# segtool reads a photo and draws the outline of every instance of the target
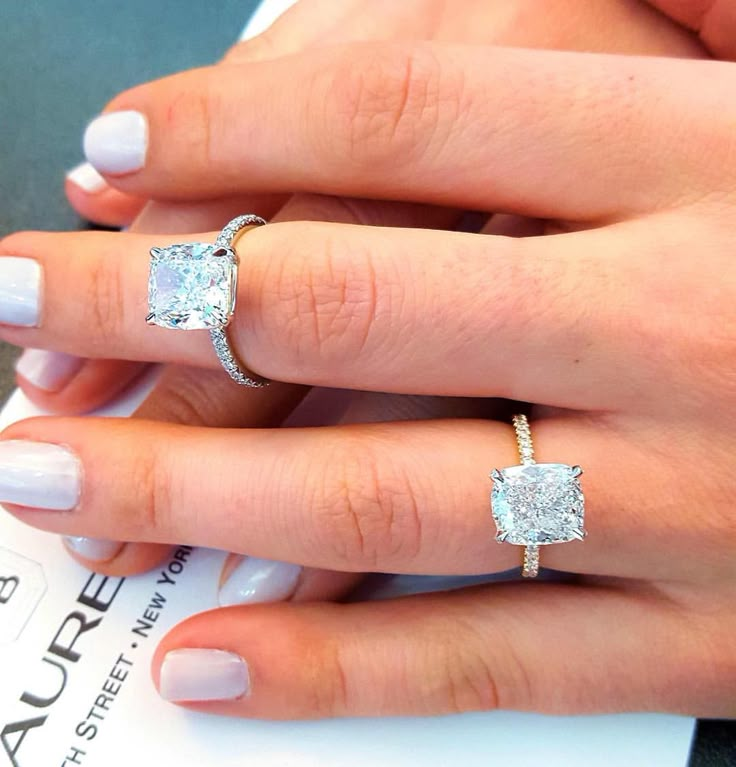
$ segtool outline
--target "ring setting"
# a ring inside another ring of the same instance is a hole
[[[518,415],[513,418],[521,461],[520,465],[492,471],[491,511],[497,530],[496,541],[525,547],[522,573],[523,577],[536,577],[539,569],[539,546],[585,539],[586,533],[584,526],[584,497],[579,478],[583,473],[581,467],[558,463],[536,463],[526,416]]]
[[[214,243],[187,243],[151,248],[148,294],[149,311],[146,319],[148,323],[171,329],[186,330],[208,330],[220,362],[233,380],[240,384],[259,388],[268,384],[267,380],[252,373],[238,360],[229,342],[226,332],[235,310],[239,260],[232,245],[239,234],[250,227],[264,225],[266,220],[251,214],[237,217],[227,224]]]

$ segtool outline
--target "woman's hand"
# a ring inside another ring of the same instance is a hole
[[[296,188],[414,200],[553,219],[563,234],[527,238],[309,223],[282,223],[255,229],[242,240],[238,306],[230,337],[249,368],[279,381],[391,392],[502,398],[536,403],[532,421],[538,458],[584,466],[588,540],[543,549],[543,564],[581,576],[570,584],[508,584],[375,604],[236,607],[196,616],[175,628],[162,643],[153,671],[165,696],[214,712],[263,717],[422,713],[501,707],[560,712],[661,709],[707,716],[734,716],[734,490],[730,468],[733,447],[735,300],[731,226],[736,205],[732,101],[736,73],[730,64],[451,45],[389,43],[307,51],[290,60],[241,65],[239,79],[200,72],[178,76],[185,94],[199,87],[210,112],[208,157],[225,190],[254,191]],[[518,548],[495,545],[488,504],[489,469],[517,463],[512,429],[506,423],[458,419],[302,429],[237,431],[145,422],[46,418],[14,424],[0,443],[2,496],[22,520],[57,533],[211,545],[326,569],[469,573],[507,570],[518,562]],[[144,326],[147,251],[172,239],[136,234],[16,234],[2,242],[3,253],[38,264],[45,278],[40,327],[3,330],[6,339],[75,353],[196,365],[219,372],[208,339]],[[169,169],[184,185],[209,184],[191,122],[182,144],[163,117],[179,110],[161,83],[131,91],[118,104],[146,115],[152,140],[138,185],[170,187],[158,168],[173,149],[190,151],[192,164]],[[219,107],[238,116],[239,124],[217,118]],[[250,151],[240,149],[243,129],[251,138]]]
[[[425,36],[458,41],[497,42],[535,47],[563,47],[690,56],[703,54],[685,33],[639,4],[612,0],[590,4],[567,0],[550,5],[522,0],[492,4],[467,0],[460,14],[456,3],[448,13],[445,4],[420,0],[399,5],[389,3],[378,16],[362,0],[341,4],[339,17],[333,3],[303,0],[263,35],[234,47],[224,64],[273,58],[324,43],[381,37],[400,39]],[[166,370],[153,393],[135,415],[143,418],[211,426],[263,426],[277,424],[303,396],[303,390],[292,390],[287,398],[254,398],[232,389],[224,379],[207,380],[190,368],[174,367]],[[114,394],[142,370],[139,362],[81,359],[71,356],[31,351],[20,367],[19,384],[44,409],[70,414],[89,409]],[[308,410],[312,422],[332,423],[439,417],[486,417],[494,412],[490,402],[467,400],[364,394],[338,398],[315,390]],[[448,210],[353,200],[348,204],[334,197],[295,196],[276,219],[322,219],[352,223],[444,227],[455,222],[457,214]],[[279,198],[243,195],[232,199],[189,203],[150,203],[130,228],[138,232],[181,232],[216,226],[245,208],[270,214]],[[104,572],[129,573],[146,569],[167,553],[165,548],[139,543],[120,544],[79,537],[67,540],[75,557],[87,565]],[[130,217],[140,210],[143,200],[108,187],[90,195],[70,181],[66,190],[79,212],[105,223],[130,223]],[[355,582],[341,573],[332,580],[306,571],[293,594],[326,597],[341,594]],[[489,231],[507,231],[508,223],[495,219]],[[277,565],[292,584],[293,565]],[[269,563],[263,563],[270,579],[281,581]],[[528,229],[526,224],[512,225],[517,233]],[[252,599],[275,593],[267,588]],[[314,582],[321,584],[317,590],[309,586]],[[44,387],[33,384],[40,379]]]

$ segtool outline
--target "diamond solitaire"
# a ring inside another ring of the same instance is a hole
[[[169,328],[189,330],[222,328],[227,325],[234,310],[238,260],[232,249],[205,243],[190,243],[152,249],[149,279],[149,314],[146,319],[149,323]]]
[[[535,463],[529,426],[525,416],[514,416],[514,423],[522,464],[494,471],[490,475],[494,482],[491,494],[491,508],[497,531],[496,540],[525,547],[523,575],[529,577],[537,576],[539,564],[539,546],[584,539],[584,498],[579,479],[583,470],[578,466],[555,463]]]
[[[214,244],[197,242],[152,248],[148,290],[149,312],[145,320],[150,324],[181,330],[208,330],[216,353],[223,367],[234,382],[257,389],[268,385],[268,380],[249,371],[238,358],[229,341],[226,328],[234,314],[238,273],[238,257],[233,248],[234,241],[245,230],[266,224],[265,220],[253,214],[244,214],[230,221],[219,234]]]

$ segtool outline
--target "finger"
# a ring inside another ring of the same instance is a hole
[[[129,227],[146,203],[143,198],[123,193],[109,186],[105,180],[90,164],[85,162],[74,168],[67,174],[64,187],[67,198],[72,208],[82,217],[97,224],[116,228]]]
[[[656,7],[673,19],[696,31],[700,39],[709,51],[717,58],[732,60],[736,58],[736,8],[731,0],[649,0],[650,4]]]
[[[262,61],[300,52],[313,45],[372,39],[376,40],[439,39],[454,42],[485,44],[496,42],[508,46],[531,47],[689,57],[703,57],[704,51],[676,24],[667,25],[657,13],[640,3],[600,2],[596,4],[559,4],[544,14],[537,13],[536,0],[489,7],[482,3],[467,6],[461,20],[445,16],[439,7],[424,0],[405,2],[399,7],[392,4],[380,15],[360,1],[342,3],[339,10],[328,0],[324,2],[300,3],[291,8],[263,33],[235,45],[224,58],[225,64]],[[67,195],[72,206],[85,218],[109,226],[127,226],[140,208],[141,200],[111,189],[89,163],[84,163],[68,175]],[[190,231],[204,231],[217,223],[207,224],[198,218]],[[159,225],[149,231],[169,232]],[[241,209],[264,209],[259,206],[245,205]]]
[[[221,572],[218,591],[218,603],[222,606],[280,601],[320,601],[337,599],[344,596],[356,586],[362,578],[361,574],[329,571],[305,567],[289,563],[231,554],[226,558]]]
[[[271,195],[245,196],[241,195],[232,198],[191,202],[149,202],[142,211],[131,228],[133,232],[182,234],[205,231],[221,225],[246,210],[257,210],[265,219],[270,219],[277,215],[288,200],[284,195]]]
[[[34,404],[48,412],[71,415],[88,412],[115,398],[144,371],[145,367],[135,362],[111,360],[91,360],[63,353],[30,348],[23,351],[15,366],[17,384]]]
[[[39,349],[27,349],[16,364],[18,384],[33,402],[47,412],[71,415],[90,411],[113,399],[140,374],[145,370],[145,366],[130,361],[90,360],[60,352],[50,352]],[[379,203],[375,201],[352,201],[316,196],[303,195],[293,198],[282,210],[280,218],[306,220],[328,220],[379,226],[395,226],[407,221],[416,226],[450,226],[457,220],[458,214],[450,210],[423,206]],[[180,214],[176,206],[163,207],[159,204],[152,204],[146,209],[151,221],[136,222],[135,230],[145,230],[149,223],[158,223],[165,229],[178,227]],[[493,225],[486,228],[488,232],[518,236],[537,233],[537,224],[533,222],[516,222],[513,228],[509,226],[501,227],[502,216],[495,216]],[[217,208],[213,203],[198,211],[197,221],[224,220],[232,211]],[[334,394],[330,402],[334,405]]]
[[[621,324],[621,294],[631,301],[626,315],[634,322],[644,308],[636,304],[649,278],[659,280],[660,268],[673,269],[670,247],[683,248],[682,233],[647,222],[544,238],[515,238],[429,231],[296,223],[262,226],[240,239],[241,262],[237,310],[228,332],[240,357],[256,373],[272,379],[324,386],[435,395],[496,396],[564,407],[610,409],[624,405],[649,406],[642,381],[660,373],[667,360],[652,352],[634,368],[628,362],[641,356],[641,336],[610,331]],[[38,328],[1,329],[7,341],[84,355],[180,362],[220,367],[207,334],[144,326],[149,248],[166,244],[165,239],[124,234],[90,233],[60,235],[35,233],[10,236],[1,245],[13,264],[31,258],[44,269],[43,315],[54,319]],[[651,252],[645,265],[627,253]],[[623,381],[617,373],[625,366],[631,374]],[[436,375],[438,359],[446,372],[441,378]],[[69,302],[70,292],[83,300]],[[212,242],[214,233],[201,239]]]
[[[303,191],[415,201],[552,218],[599,220],[683,203],[681,178],[688,178],[688,200],[727,188],[722,168],[728,157],[715,152],[705,158],[687,150],[699,136],[713,146],[713,120],[723,101],[722,87],[732,74],[725,65],[703,62],[435,44],[369,44],[316,49],[272,62],[197,70],[136,88],[118,97],[86,133],[87,158],[124,192],[175,199],[220,195],[244,191]]]
[[[235,431],[174,426],[154,422],[48,418],[24,421],[6,429],[0,448],[0,502],[35,508],[14,510],[28,524],[69,535],[202,545],[257,557],[334,570],[451,574],[500,572],[520,566],[522,547],[496,544],[489,507],[490,469],[519,464],[512,428],[504,423],[474,420],[441,420],[301,429]],[[696,500],[685,469],[704,447],[693,442],[692,453],[668,455],[666,466],[652,461],[641,447],[666,437],[649,421],[616,431],[605,419],[582,418],[539,420],[534,429],[537,457],[585,467],[587,541],[544,547],[543,566],[564,571],[632,577],[673,578],[680,572],[711,580],[732,566],[719,525],[696,531],[682,509]],[[669,437],[679,446],[682,436],[674,432]],[[611,477],[625,477],[627,482],[612,482]],[[714,497],[714,506],[728,503]]]
[[[78,562],[87,569],[112,577],[126,577],[150,571],[168,558],[172,547],[167,544],[139,543],[87,537],[88,536],[64,536],[62,541],[67,552]]]
[[[234,45],[224,58],[224,64],[263,61],[301,52],[308,47],[325,43],[333,44],[363,40],[385,40],[430,39],[479,44],[498,43],[511,46],[690,57],[702,57],[705,51],[678,25],[664,23],[661,17],[642,3],[624,3],[606,0],[593,4],[560,4],[539,15],[535,0],[488,7],[486,3],[468,4],[461,17],[445,15],[442,8],[425,0],[406,1],[399,6],[391,4],[379,14],[359,0],[343,2],[337,10],[331,0],[314,2],[299,3],[289,9],[261,34]],[[84,163],[68,173],[67,196],[72,206],[85,218],[109,226],[127,226],[141,209],[141,199],[113,191],[89,163]],[[194,227],[193,231],[202,231],[211,227],[203,223]],[[153,231],[167,232],[158,225]]]
[[[537,13],[536,0],[489,7],[485,4],[468,5],[461,19],[447,18],[438,6],[421,0],[391,6],[379,15],[359,1],[342,3],[339,10],[328,0],[324,2],[300,3],[291,8],[263,33],[235,45],[224,58],[225,64],[263,61],[299,52],[313,45],[372,39],[376,40],[439,39],[454,42],[485,44],[496,42],[508,46],[531,47],[689,57],[701,57],[705,52],[677,24],[666,25],[657,13],[640,3],[600,2],[596,4],[560,4],[545,14]],[[141,209],[142,200],[111,189],[88,162],[69,172],[66,190],[70,204],[82,217],[107,226],[128,226]],[[191,231],[204,231],[219,222],[208,224],[197,217]],[[169,232],[159,224],[149,231]],[[242,209],[265,209],[257,205],[244,205]]]
[[[668,711],[703,716],[731,716],[735,711],[729,681],[719,672],[726,647],[703,639],[726,635],[713,614],[683,623],[682,610],[660,596],[603,587],[547,584],[496,584],[449,594],[435,594],[381,602],[340,605],[298,605],[221,609],[193,616],[171,630],[157,648],[152,667],[154,680],[163,698],[207,712],[241,717],[287,719],[353,716],[430,715],[492,709],[536,711],[552,714],[586,714],[627,710]]]

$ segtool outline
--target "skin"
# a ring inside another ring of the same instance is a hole
[[[198,158],[177,167],[154,138],[172,116],[172,94],[247,85],[246,103],[261,105],[260,78],[271,82],[278,135],[258,136],[258,108],[251,110],[257,153],[237,154],[238,142],[223,129],[211,159],[234,157],[239,174],[221,166],[223,188],[235,194],[297,189],[407,200],[549,218],[566,234],[544,238],[359,228],[329,224],[277,224],[248,234],[247,279],[241,279],[234,337],[250,367],[277,380],[424,394],[514,398],[539,404],[534,438],[546,457],[585,466],[590,540],[543,551],[547,565],[582,574],[575,584],[503,584],[458,593],[362,605],[275,605],[215,611],[186,621],[165,638],[154,663],[154,677],[164,652],[177,647],[221,647],[247,658],[253,684],[249,698],[198,707],[232,715],[284,717],[440,712],[499,707],[559,712],[644,709],[683,711],[704,716],[733,716],[733,532],[728,465],[732,447],[729,319],[735,290],[729,275],[733,164],[726,97],[734,75],[729,65],[426,44],[310,49],[289,62],[236,63],[227,77],[198,72],[129,92],[112,105],[146,111],[152,127],[152,152],[145,171],[114,182],[141,195],[172,191],[158,166],[176,167],[178,194],[198,184]],[[514,464],[513,435],[506,424],[468,419],[243,433],[160,423],[37,418],[11,427],[3,437],[67,443],[86,466],[82,501],[71,515],[15,508],[24,521],[57,532],[218,545],[322,568],[470,572],[506,569],[519,551],[491,543],[484,476],[492,465]],[[11,341],[90,354],[215,367],[207,344],[186,343],[134,323],[149,247],[165,239],[141,235],[20,235],[5,239],[2,252],[36,258],[44,265],[55,326],[2,332]],[[325,101],[331,144],[318,144],[322,124],[297,121],[307,83]],[[247,530],[215,516],[237,500],[249,500]],[[188,467],[202,454],[219,456],[211,478]],[[102,321],[99,335],[81,331],[88,307]],[[92,299],[64,307],[65,284]],[[692,508],[709,508],[708,518],[693,525]],[[289,482],[268,481],[287,462]],[[194,511],[214,509],[203,530]],[[198,145],[183,132],[182,154]],[[453,111],[461,81],[464,109]],[[211,110],[212,124],[231,124]],[[489,121],[503,104],[503,122]]]
[[[460,15],[444,2],[421,0],[401,4],[385,3],[380,14],[359,0],[339,4],[318,0],[298,4],[264,34],[235,46],[224,59],[223,65],[267,60],[331,42],[370,39],[405,39],[409,37],[525,46],[675,55],[686,57],[702,56],[704,52],[688,34],[638,2],[614,0],[582,3],[565,0],[539,5],[538,0],[510,3],[466,2]],[[134,232],[190,232],[216,225],[247,208],[269,215],[284,200],[278,196],[238,196],[233,199],[206,201],[152,202],[142,209],[144,198],[109,187],[101,194],[88,195],[71,183],[66,183],[68,198],[81,214],[108,225],[129,225]],[[252,426],[277,424],[305,393],[273,411],[258,401],[263,420],[254,419],[250,395],[233,391],[228,382],[200,378],[197,371],[177,368],[167,371],[161,383],[136,416],[177,422]],[[347,204],[333,197],[304,194],[292,197],[274,220],[325,220],[393,226],[451,227],[457,219],[457,211],[434,207],[354,200]],[[348,400],[336,422],[334,416],[334,395],[329,391],[313,396],[322,423],[375,421],[449,416],[491,417],[498,411],[491,403],[365,393]],[[63,391],[49,395],[18,379],[27,395],[45,409],[65,414],[88,411],[110,396],[109,379],[121,386],[140,373],[140,363],[91,360]],[[110,562],[83,562],[95,569],[114,574],[147,570],[154,556],[146,545],[129,544]],[[497,216],[487,226],[485,231],[518,235],[531,233],[529,223]],[[322,592],[322,596],[338,595],[354,583],[335,575],[335,589]],[[235,421],[227,414],[242,413],[242,420]]]

